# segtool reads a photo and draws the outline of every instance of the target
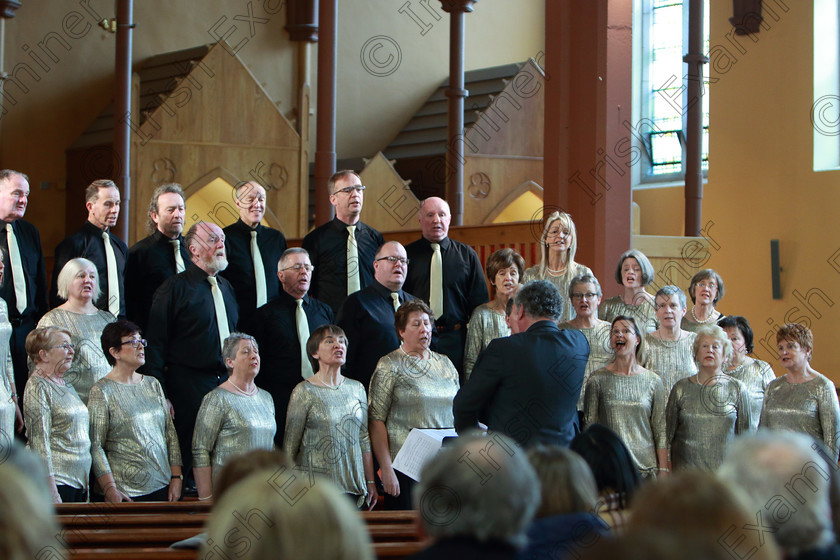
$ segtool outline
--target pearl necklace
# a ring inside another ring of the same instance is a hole
[[[693,306],[691,310],[691,314],[695,322],[699,324],[703,324],[709,322],[714,316],[716,312],[717,311],[713,308],[711,312],[707,318],[702,320],[698,319],[695,313],[695,310],[696,306]]]
[[[249,392],[246,391],[242,389],[238,386],[229,378],[228,381],[234,388],[242,394],[246,396],[252,396],[258,392],[258,390],[256,386],[254,386],[253,390]]]
[[[335,389],[339,387],[343,383],[343,378],[335,384],[329,384],[324,381],[315,374],[309,379],[313,379],[316,381],[322,386],[326,388]]]

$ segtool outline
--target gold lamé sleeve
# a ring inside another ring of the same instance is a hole
[[[838,459],[838,430],[840,430],[840,406],[835,386],[831,381],[826,378],[818,402],[818,414],[823,436],[823,440],[826,445],[833,452],[835,463]]]
[[[368,416],[370,420],[378,420],[386,423],[390,410],[393,397],[394,384],[396,377],[391,360],[387,355],[380,359],[375,370],[370,383],[368,399]]]
[[[302,381],[293,389],[287,409],[286,422],[283,443],[283,451],[291,460],[297,463],[301,445],[309,411],[309,407],[311,403],[310,399],[305,398],[305,385],[308,381]]]
[[[109,427],[109,421],[108,406],[106,398],[100,386],[94,384],[89,394],[88,407],[90,415],[91,452],[92,456],[94,477],[98,478],[104,474],[112,472],[107,456],[104,450],[103,444],[106,440]]]
[[[483,349],[485,337],[483,317],[479,311],[480,307],[473,312],[472,317],[467,326],[467,333],[464,354],[464,368],[466,377],[468,380],[472,370],[479,354]]]
[[[530,281],[539,279],[539,265],[536,265],[527,269],[526,269],[523,275],[521,283],[524,284]]]
[[[23,411],[25,424],[27,429],[28,444],[31,450],[39,454],[44,460],[49,476],[55,475],[50,442],[50,435],[52,428],[52,416],[50,412],[52,405],[52,399],[44,380],[34,376],[28,380],[25,389],[23,403],[24,407]]]
[[[596,374],[598,370],[592,373],[586,385],[584,392],[584,428],[599,421],[598,413],[600,396],[599,380]]]
[[[166,399],[159,381],[153,377],[147,376],[153,383],[154,390],[157,396],[160,406],[164,412],[165,420],[165,434],[169,463],[170,466],[182,466],[183,462],[181,456],[180,446],[173,419],[166,404]]]
[[[651,425],[655,447],[658,449],[666,449],[667,445],[666,441],[667,435],[665,417],[665,410],[667,405],[664,384],[659,376],[651,372],[655,379],[653,380],[652,401]]]
[[[368,419],[368,410],[367,397],[364,390],[364,387],[360,385],[357,394],[361,412],[361,423],[359,427],[359,443],[362,453],[371,453],[371,443],[369,434]]]
[[[681,388],[682,384],[679,382],[673,386],[668,399],[666,407],[666,444],[668,452],[668,459],[671,460],[671,449],[673,445],[676,433],[679,423],[682,394]]]
[[[211,452],[215,447],[221,429],[223,413],[216,391],[210,391],[203,397],[201,405],[197,415],[193,436],[192,445],[193,463],[196,468],[211,467]]]

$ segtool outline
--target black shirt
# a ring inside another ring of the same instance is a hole
[[[5,280],[0,287],[0,295],[7,303],[10,320],[15,324],[21,317],[36,324],[47,310],[47,286],[44,259],[38,230],[30,223],[21,218],[11,223],[18,243],[26,284],[27,306],[22,314],[17,311],[16,300],[6,229],[6,222],[0,221],[0,247],[4,249]]]
[[[50,304],[53,309],[66,301],[59,297],[57,291],[57,279],[59,274],[68,261],[78,257],[83,257],[93,262],[97,269],[99,286],[101,293],[95,304],[97,308],[108,311],[108,274],[106,254],[101,229],[91,223],[87,220],[79,231],[65,238],[55,249],[55,257],[50,295]],[[119,317],[126,317],[124,278],[128,249],[124,242],[108,231],[109,239],[114,252],[116,262],[120,297],[120,306]]]
[[[226,253],[229,265],[220,275],[227,279],[233,287],[239,307],[240,321],[247,321],[257,308],[256,299],[256,284],[251,249],[251,228],[240,219],[224,229]],[[258,245],[265,273],[266,291],[266,302],[277,296],[280,290],[277,268],[280,257],[287,247],[286,239],[280,231],[258,224],[256,228]]]
[[[337,323],[346,333],[348,340],[347,360],[343,372],[346,376],[360,381],[367,390],[372,375],[380,358],[398,348],[400,343],[395,327],[395,312],[390,290],[375,280],[371,285],[347,297],[337,316]],[[402,290],[398,290],[400,304],[418,298]]]
[[[475,307],[487,302],[489,298],[483,270],[477,255],[471,247],[447,237],[439,243],[441,248],[444,309],[442,316],[435,321],[436,325],[451,327],[459,324],[465,327]],[[429,303],[431,277],[430,272],[431,259],[434,252],[428,240],[422,238],[406,246],[407,255],[410,261],[404,289]]]
[[[347,253],[348,225],[336,218],[311,231],[303,240],[302,247],[308,251],[312,263],[315,267],[309,293],[331,307],[336,314],[347,295]],[[357,222],[355,232],[359,261],[360,288],[364,288],[374,282],[373,262],[378,249],[384,242],[382,235],[376,230],[361,222]]]
[[[173,247],[170,238],[156,230],[153,234],[139,241],[129,249],[126,265],[125,283],[126,295],[126,310],[128,318],[138,324],[145,334],[147,328],[149,314],[155,292],[163,283],[167,279],[177,273]],[[179,235],[180,253],[186,268],[191,265],[190,256],[184,242],[183,237]]]

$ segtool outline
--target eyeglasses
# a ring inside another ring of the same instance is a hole
[[[75,345],[71,343],[64,343],[59,345],[53,346],[50,348],[57,349],[63,349],[66,351],[73,350],[75,349]]]
[[[356,185],[354,186],[350,186],[340,189],[333,191],[333,194],[337,194],[340,193],[349,195],[354,192],[361,193],[367,188],[363,185]]]
[[[131,345],[133,348],[137,348],[141,346],[146,347],[148,343],[146,339],[130,339],[132,340],[125,341],[120,343],[120,346],[127,344]]]
[[[315,267],[312,265],[307,264],[307,265],[296,264],[291,266],[281,269],[281,271],[292,270],[296,272],[296,273],[300,273],[301,270],[305,270],[310,273],[313,272]]]
[[[404,265],[408,265],[410,259],[396,256],[387,256],[376,259],[374,261],[379,261],[386,260],[392,264],[400,263]]]
[[[589,293],[572,293],[571,298],[575,300],[582,300],[580,299],[592,300],[599,296],[595,293],[587,292]]]

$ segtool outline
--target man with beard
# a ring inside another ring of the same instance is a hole
[[[174,408],[174,421],[181,448],[184,472],[188,473],[192,465],[191,445],[195,421],[203,396],[228,378],[222,355],[223,340],[234,330],[238,320],[238,309],[231,284],[216,274],[227,267],[224,233],[217,225],[207,222],[196,222],[184,238],[194,266],[164,282],[155,294],[149,318],[146,374],[157,377],[164,389],[171,409]]]

